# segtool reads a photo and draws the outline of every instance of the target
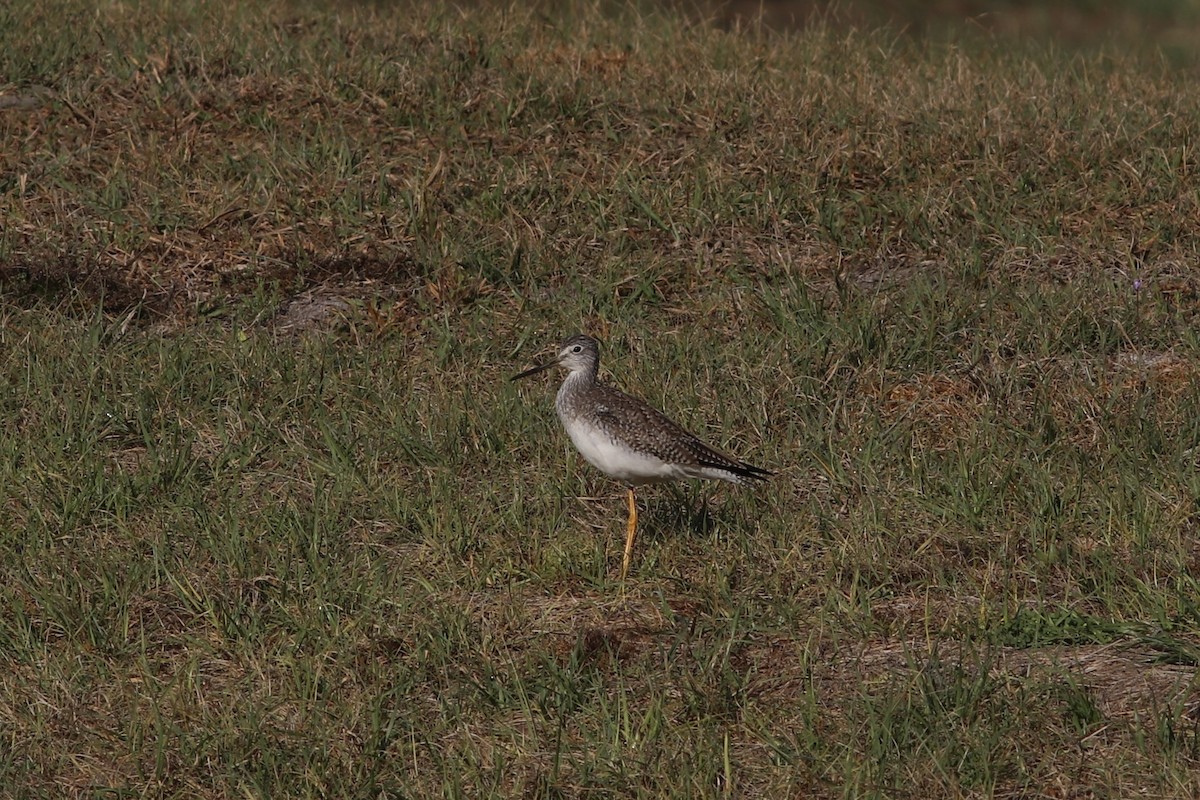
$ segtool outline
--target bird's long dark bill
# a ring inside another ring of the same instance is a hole
[[[513,381],[533,375],[555,366],[558,362],[557,359],[534,367],[511,377],[509,381]]]

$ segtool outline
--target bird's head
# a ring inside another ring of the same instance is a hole
[[[568,338],[560,345],[556,355],[553,359],[513,376],[510,380],[515,380],[533,375],[555,366],[561,366],[573,373],[581,372],[594,374],[598,366],[599,354],[599,346],[597,340],[585,335],[577,334]]]

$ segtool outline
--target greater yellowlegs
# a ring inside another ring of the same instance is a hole
[[[513,376],[512,380],[527,377],[559,364],[570,372],[558,391],[556,402],[557,413],[573,444],[586,460],[601,471],[626,484],[629,512],[621,575],[623,581],[628,570],[637,527],[637,511],[634,489],[638,485],[691,478],[722,480],[737,484],[764,479],[774,473],[726,455],[709,446],[651,406],[598,380],[599,346],[596,340],[584,335],[574,335],[564,341],[554,359]]]

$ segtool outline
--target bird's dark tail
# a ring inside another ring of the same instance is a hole
[[[774,475],[774,472],[743,462],[739,464],[739,469],[733,471],[741,477],[754,480],[765,480]]]
[[[702,460],[701,465],[707,467],[731,473],[742,479],[760,481],[774,475],[774,472],[742,462],[710,462]]]

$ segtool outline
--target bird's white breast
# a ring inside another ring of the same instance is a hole
[[[564,425],[573,443],[585,460],[611,477],[629,484],[638,484],[673,480],[686,477],[686,473],[678,466],[665,462],[658,458],[629,448],[614,439],[602,430],[579,420],[564,421]]]

